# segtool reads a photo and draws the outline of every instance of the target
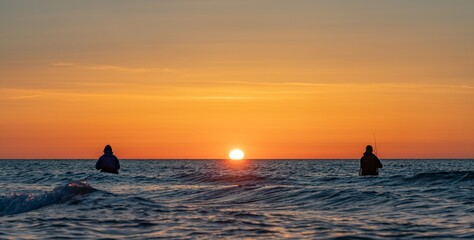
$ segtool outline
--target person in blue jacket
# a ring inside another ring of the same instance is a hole
[[[113,154],[112,149],[110,145],[106,145],[104,149],[104,154],[100,157],[95,166],[97,170],[101,170],[101,172],[113,173],[118,174],[118,170],[120,169],[120,164],[117,157]]]

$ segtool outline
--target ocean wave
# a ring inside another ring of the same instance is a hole
[[[218,174],[220,175],[198,173],[194,173],[179,174],[175,176],[176,180],[185,181],[197,183],[210,183],[223,184],[242,185],[264,183],[277,183],[278,181],[285,180],[285,178],[277,177],[273,176],[269,176],[250,174]]]
[[[431,172],[421,173],[417,174],[410,179],[417,180],[458,180],[463,181],[474,180],[474,171],[450,171],[452,172],[447,171],[444,171],[440,172]]]
[[[427,184],[442,184],[453,183],[473,181],[474,179],[474,171],[441,171],[439,172],[429,172],[419,173],[413,176],[404,178],[404,182],[410,182],[420,184],[426,183]]]
[[[15,194],[8,196],[0,196],[0,216],[10,215],[22,213],[27,212],[41,208],[47,206],[55,204],[67,202],[77,196],[87,194],[93,192],[97,190],[90,186],[87,181],[83,180],[81,181],[75,181],[67,184],[63,186],[55,187],[52,191],[37,195],[29,194]]]

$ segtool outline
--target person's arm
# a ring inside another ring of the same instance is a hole
[[[361,156],[360,163],[359,176],[363,176],[364,172],[364,166],[365,168],[364,164],[365,160],[364,162],[364,155],[362,158]]]
[[[378,164],[378,168],[383,168],[383,166],[380,160],[379,160],[377,156],[375,156]]]
[[[115,157],[115,166],[117,170],[120,169],[120,165],[119,161],[117,157]]]
[[[96,164],[95,166],[97,170],[100,170],[102,167],[102,160],[101,162],[102,157],[100,158],[99,159]]]

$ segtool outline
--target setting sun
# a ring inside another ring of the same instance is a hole
[[[233,149],[235,150],[232,150],[229,154],[230,159],[235,160],[242,160],[244,157],[244,152],[242,150],[238,149]]]

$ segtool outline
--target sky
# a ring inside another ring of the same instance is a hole
[[[234,0],[126,1],[0,0],[0,158],[98,158],[106,144],[111,144],[118,158],[179,159],[226,158],[230,149],[241,148],[248,158],[360,158],[367,144],[377,144],[377,154],[382,158],[474,158],[474,0],[386,0],[330,0],[324,1],[302,0],[262,0],[250,1]]]

